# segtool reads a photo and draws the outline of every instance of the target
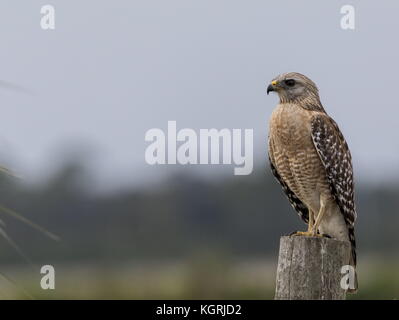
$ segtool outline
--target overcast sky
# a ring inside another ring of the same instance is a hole
[[[173,171],[176,166],[154,167],[145,164],[144,152],[148,143],[144,141],[145,132],[152,127],[166,129],[168,120],[177,120],[177,128],[254,128],[255,166],[262,166],[266,159],[267,121],[277,101],[277,96],[266,96],[266,87],[269,81],[278,74],[289,71],[303,72],[318,84],[323,104],[328,112],[339,124],[347,139],[353,154],[355,170],[360,179],[392,177],[392,169],[399,177],[398,70],[399,44],[397,40],[399,1],[301,1],[163,0],[137,1],[107,0],[29,1],[3,0],[0,4],[0,80],[27,88],[27,92],[21,92],[5,85],[0,90],[1,125],[0,130],[0,150],[5,162],[29,180],[45,177],[54,170],[70,149],[77,146],[91,154],[90,165],[100,180],[110,185],[142,182]],[[40,7],[45,4],[54,4],[56,12],[56,30],[46,32],[40,28]],[[351,3],[355,8],[355,30],[343,30],[340,26],[340,7]],[[213,174],[221,168],[208,166],[184,168],[207,174]]]

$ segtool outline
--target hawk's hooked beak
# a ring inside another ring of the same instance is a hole
[[[269,92],[274,91],[275,91],[275,86],[277,85],[277,81],[272,81],[271,83],[267,88],[267,94],[269,94]]]

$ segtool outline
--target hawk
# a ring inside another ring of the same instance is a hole
[[[268,142],[269,146],[269,157],[272,173],[281,185],[292,206],[296,210],[303,221],[308,224],[308,230],[304,232],[296,232],[295,235],[312,236],[321,236],[325,235],[343,241],[349,241],[351,245],[351,256],[349,264],[356,267],[356,247],[354,225],[357,216],[354,201],[354,187],[352,161],[350,151],[344,137],[335,121],[328,115],[321,104],[317,87],[314,82],[302,74],[292,72],[278,75],[267,88],[267,94],[272,91],[276,92],[280,99],[279,103],[272,113],[270,121]],[[349,291],[353,292],[357,291],[357,280],[355,280],[355,288]]]

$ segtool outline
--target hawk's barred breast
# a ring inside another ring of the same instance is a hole
[[[269,152],[271,160],[278,173],[291,191],[295,194],[306,207],[317,213],[320,207],[320,194],[330,194],[330,188],[326,178],[324,168],[316,151],[311,136],[311,132],[310,119],[311,115],[310,111],[299,108],[292,104],[281,104],[273,113],[270,122],[269,145]]]

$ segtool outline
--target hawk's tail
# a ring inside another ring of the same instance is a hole
[[[351,255],[349,264],[355,268],[355,274],[354,287],[353,289],[349,288],[348,291],[348,293],[356,293],[358,289],[358,284],[356,268],[357,261],[356,250],[356,244],[354,228],[353,226],[349,226],[348,230],[349,236],[349,240],[351,244]]]

